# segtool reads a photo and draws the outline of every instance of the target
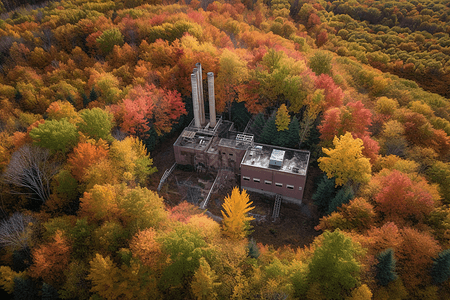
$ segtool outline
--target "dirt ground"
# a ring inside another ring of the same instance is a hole
[[[276,248],[286,245],[294,247],[302,247],[311,243],[316,236],[321,234],[313,228],[318,224],[319,218],[316,208],[311,199],[314,189],[314,178],[321,172],[316,168],[309,168],[304,197],[302,205],[283,202],[280,211],[280,216],[276,221],[272,220],[272,213],[274,202],[274,198],[261,195],[257,193],[248,193],[255,208],[251,212],[256,219],[250,223],[253,227],[253,233],[249,236],[259,243],[272,245]],[[174,206],[183,201],[193,202],[196,204],[206,198],[215,176],[211,174],[204,174],[189,170],[183,170],[176,168],[161,189],[160,194],[165,200],[168,206]],[[148,183],[149,188],[155,191],[165,170],[170,168],[175,161],[172,145],[175,141],[176,137],[166,141],[150,154],[158,171],[151,176]],[[221,216],[221,210],[224,197],[231,193],[232,188],[239,185],[237,178],[231,174],[226,174],[215,188],[206,207],[207,211],[217,216]]]

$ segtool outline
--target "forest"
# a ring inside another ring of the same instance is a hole
[[[336,0],[225,0],[89,0],[37,1],[4,0],[0,1],[0,289],[11,299],[356,299],[450,299],[450,36],[450,3],[445,0]],[[223,197],[222,223],[216,222],[197,207],[186,202],[170,204],[150,184],[150,178],[164,171],[156,169],[152,155],[164,142],[178,135],[193,118],[190,75],[196,62],[201,62],[204,72],[215,72],[216,111],[242,131],[249,121],[257,142],[311,151],[310,168],[318,171],[311,200],[321,216],[315,227],[319,234],[310,245],[298,248],[288,245],[279,248],[249,238],[252,229],[252,197],[237,188]]]

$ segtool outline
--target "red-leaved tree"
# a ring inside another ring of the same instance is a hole
[[[157,87],[152,84],[147,84],[144,86],[139,85],[130,90],[127,96],[121,104],[112,106],[111,108],[118,122],[124,130],[139,137],[145,137],[149,129],[153,126],[158,135],[165,133],[170,132],[175,121],[182,115],[187,113],[180,95],[177,91],[168,91]]]

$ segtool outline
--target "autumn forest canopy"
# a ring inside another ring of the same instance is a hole
[[[0,9],[0,289],[16,299],[450,299],[450,52],[450,4],[446,0],[382,1],[265,0],[249,1],[94,0],[40,1],[1,0]],[[155,186],[164,171],[155,168],[152,154],[189,124],[193,117],[190,75],[196,62],[202,63],[203,72],[215,72],[216,112],[224,119],[233,121],[237,130],[248,129],[259,143],[308,150],[311,154],[309,179],[315,191],[303,202],[318,211],[315,241],[302,249],[287,245],[278,249],[249,237],[255,222],[249,213],[255,206],[247,193],[236,188],[223,196],[222,222],[215,221],[193,204],[168,202]]]

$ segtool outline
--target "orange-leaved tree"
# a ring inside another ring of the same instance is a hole
[[[62,231],[57,230],[53,238],[53,241],[48,244],[33,249],[32,254],[34,263],[30,268],[30,275],[35,278],[40,277],[47,283],[56,287],[64,282],[64,272],[69,265],[71,248]]]
[[[74,148],[74,152],[69,155],[68,162],[72,173],[75,178],[80,181],[82,180],[86,170],[93,164],[106,157],[108,152],[104,147],[92,145],[91,143],[86,142],[84,143],[80,143]]]
[[[249,227],[249,221],[253,220],[253,217],[248,216],[248,212],[254,208],[249,206],[253,203],[249,201],[249,197],[246,191],[244,189],[241,193],[237,186],[232,191],[231,196],[227,196],[224,201],[222,213],[223,217],[223,230],[226,235],[232,238],[237,239],[243,238],[248,233]]]

